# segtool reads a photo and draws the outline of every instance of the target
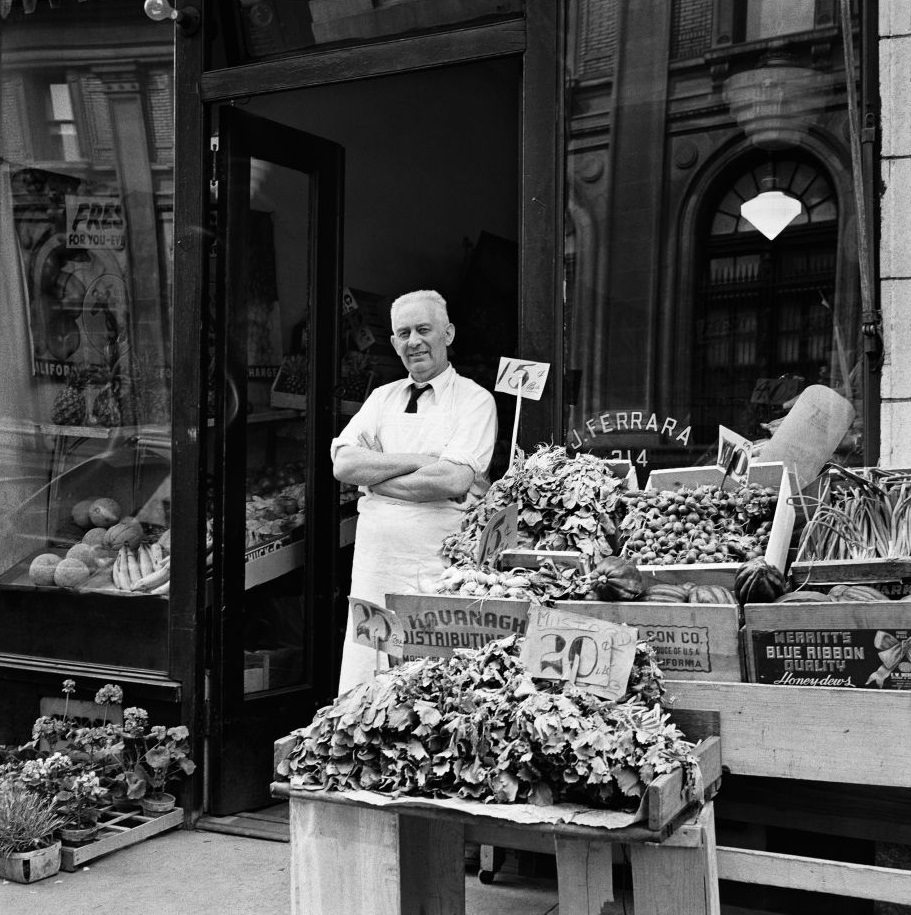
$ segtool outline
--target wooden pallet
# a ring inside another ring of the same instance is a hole
[[[102,856],[137,843],[172,828],[182,825],[184,818],[183,809],[179,807],[158,817],[150,817],[138,812],[119,812],[108,806],[100,811],[98,837],[94,842],[78,847],[63,846],[61,852],[61,869],[68,872],[74,872],[80,867]]]

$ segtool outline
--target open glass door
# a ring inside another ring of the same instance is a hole
[[[341,146],[224,105],[219,111],[219,202],[211,339],[208,521],[212,540],[210,654],[209,811],[218,816],[266,804],[272,768],[272,741],[309,720],[316,707],[334,695],[333,588],[337,522],[337,491],[329,461],[336,345],[336,304],[339,299],[343,151]]]

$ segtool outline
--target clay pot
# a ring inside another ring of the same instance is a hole
[[[96,823],[87,827],[79,827],[69,826],[61,828],[56,832],[63,845],[70,847],[78,847],[89,844],[97,838],[99,827]]]
[[[169,812],[174,809],[176,802],[175,796],[166,792],[162,792],[161,794],[145,796],[141,799],[141,805],[144,814],[151,817],[157,817]]]

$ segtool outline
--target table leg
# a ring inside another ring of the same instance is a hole
[[[291,910],[294,915],[350,915],[363,912],[373,915],[400,915],[399,829],[397,816],[390,811],[326,803],[292,803],[290,807],[291,842],[294,853],[291,880]]]
[[[399,814],[399,863],[401,879],[401,915],[465,915],[465,852],[464,825],[460,823]]]
[[[605,910],[605,904],[613,901],[612,846],[608,843],[558,836],[555,840],[559,906],[559,911],[579,915],[598,915]]]
[[[713,805],[709,802],[701,811],[694,825],[688,828],[686,834],[686,846],[674,844],[674,837],[662,844],[647,843],[630,845],[632,869],[633,895],[636,915],[720,915]]]

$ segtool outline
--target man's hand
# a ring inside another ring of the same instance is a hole
[[[406,501],[417,502],[435,501],[445,499],[462,499],[468,492],[474,478],[474,471],[469,466],[448,461],[433,459],[434,461],[412,472],[395,477],[370,487],[374,493]]]
[[[437,456],[424,454],[410,453],[389,454],[351,445],[343,445],[337,451],[333,466],[334,477],[341,482],[361,486],[369,486],[375,489],[377,485],[401,476],[411,474],[428,465],[437,463]]]

